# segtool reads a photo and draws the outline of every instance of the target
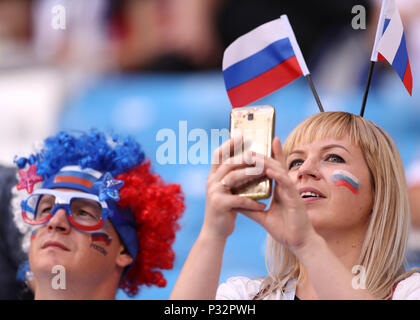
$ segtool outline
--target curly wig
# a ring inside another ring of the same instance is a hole
[[[182,216],[185,209],[184,198],[180,185],[176,184],[166,184],[158,174],[152,173],[150,161],[146,160],[140,145],[131,137],[121,138],[115,135],[109,136],[96,130],[92,130],[88,133],[76,132],[72,134],[68,132],[60,132],[56,135],[48,138],[44,141],[40,151],[27,157],[15,158],[16,165],[21,169],[33,164],[37,167],[36,173],[45,180],[54,175],[63,167],[69,165],[78,165],[83,168],[89,168],[102,172],[110,172],[115,179],[122,180],[124,184],[120,191],[120,199],[116,204],[122,209],[129,209],[135,218],[139,251],[127,273],[123,275],[119,286],[130,296],[137,294],[141,285],[164,287],[167,283],[160,269],[172,269],[175,256],[172,246],[175,239],[175,234],[179,227],[178,221]]]

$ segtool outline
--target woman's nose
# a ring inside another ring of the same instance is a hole
[[[314,159],[306,159],[300,166],[298,170],[298,179],[300,180],[306,177],[314,178],[315,179],[319,179],[320,175],[319,171],[318,162]]]

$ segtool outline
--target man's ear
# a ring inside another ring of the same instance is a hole
[[[120,250],[119,256],[118,254],[116,261],[116,264],[121,267],[124,268],[129,265],[133,262],[133,259],[124,247]]]

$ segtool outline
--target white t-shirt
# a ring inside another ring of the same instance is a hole
[[[226,282],[221,284],[218,288],[216,296],[216,300],[252,300],[257,295],[260,290],[260,286],[263,280],[262,278],[252,279],[245,277],[238,276],[229,278]],[[398,283],[393,294],[392,300],[420,300],[420,273],[415,273]],[[295,289],[291,289],[285,291],[282,295],[280,291],[269,297],[265,297],[264,300],[294,300],[295,294]]]

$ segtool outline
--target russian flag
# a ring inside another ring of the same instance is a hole
[[[384,0],[382,4],[376,35],[374,47],[372,52],[371,61],[384,60],[388,61],[397,72],[409,94],[412,95],[413,81],[410,64],[408,56],[402,21],[394,0]]]
[[[308,76],[309,72],[300,49],[298,45],[289,21],[286,15],[282,15],[280,18],[266,23],[254,29],[248,33],[240,37],[228,46],[224,53],[223,60],[223,73],[226,89],[230,100],[233,107],[242,107],[269,94],[293,81],[302,75]]]

